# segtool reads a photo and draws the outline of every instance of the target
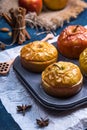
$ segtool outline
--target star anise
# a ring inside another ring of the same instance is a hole
[[[40,119],[36,119],[36,122],[39,127],[43,127],[48,126],[49,122],[49,119],[45,119],[41,118]]]
[[[17,112],[19,112],[23,113],[23,117],[24,116],[26,111],[32,107],[32,105],[23,105],[23,104],[20,106],[21,105],[17,106]]]

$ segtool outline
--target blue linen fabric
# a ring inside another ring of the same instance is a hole
[[[11,115],[7,112],[0,99],[0,130],[21,130],[21,129],[18,125],[13,119]]]
[[[59,28],[55,31],[57,36],[66,26],[71,25],[83,25],[83,26],[87,24],[87,9],[86,9],[81,13],[80,13],[76,19],[72,18],[71,18],[69,23],[65,22],[63,27],[61,28],[62,27]],[[40,40],[44,38],[46,35],[46,34],[41,35],[37,36],[36,34],[37,32],[35,28],[33,28],[33,29],[28,26],[26,27],[28,28],[26,28],[31,37],[31,39],[26,41],[26,42],[23,43],[23,45],[27,44],[28,43],[36,40]],[[7,34],[9,33],[6,33],[0,32],[0,41],[1,41],[7,44],[10,44],[12,41],[11,37]],[[10,26],[9,26],[3,18],[0,18],[0,28],[5,27],[7,27],[11,30]],[[19,45],[18,44],[18,43],[16,43],[12,46],[9,46],[5,48],[7,49],[14,47]],[[83,0],[86,2],[87,2],[87,0]],[[39,31],[40,32],[41,32],[40,28]]]

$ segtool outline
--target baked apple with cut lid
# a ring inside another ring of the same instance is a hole
[[[21,49],[20,54],[20,60],[23,67],[30,71],[35,72],[41,72],[49,65],[57,61],[58,57],[58,52],[55,46],[51,44],[47,43],[49,42],[39,41],[35,41],[33,42],[32,42],[26,45]]]
[[[47,67],[42,73],[42,87],[45,92],[49,95],[56,97],[59,97],[64,98],[72,96],[79,92],[81,90],[83,81],[83,77],[80,70],[78,66],[70,62],[58,61],[60,62],[54,63],[52,64]]]
[[[58,49],[60,53],[64,56],[68,58],[74,59],[78,59],[81,52],[86,48],[87,48],[87,30],[84,26],[78,25],[71,25],[67,27],[60,33],[60,34],[58,38],[58,42],[57,40],[58,45]]]

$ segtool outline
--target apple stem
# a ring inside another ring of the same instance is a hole
[[[76,25],[76,26],[73,30],[73,32],[77,32],[76,31],[79,26],[80,25]]]
[[[54,66],[56,66],[60,69],[58,70],[63,70],[65,68],[62,66],[60,67],[59,65],[55,63]]]

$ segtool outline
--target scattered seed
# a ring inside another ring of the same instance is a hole
[[[9,28],[2,27],[4,28],[0,28],[0,31],[5,32],[9,32]]]
[[[12,32],[9,32],[8,35],[11,36],[12,36]]]

